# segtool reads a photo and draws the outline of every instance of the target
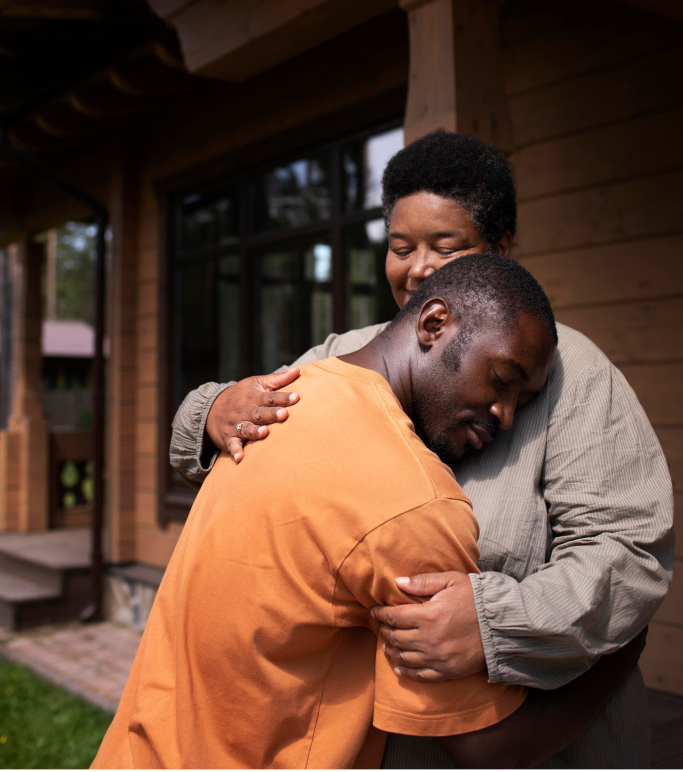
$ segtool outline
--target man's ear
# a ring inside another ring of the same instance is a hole
[[[418,341],[421,347],[430,349],[443,334],[447,326],[456,321],[453,316],[447,302],[441,298],[435,297],[425,302],[420,311],[416,324],[416,333]]]

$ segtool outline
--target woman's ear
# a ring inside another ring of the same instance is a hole
[[[456,322],[446,301],[438,297],[427,300],[420,310],[416,324],[416,333],[418,341],[421,347],[430,348],[437,342],[449,325]]]
[[[500,255],[507,258],[511,258],[512,249],[513,243],[513,238],[512,233],[508,231],[501,239],[498,244],[496,248],[495,252]]]

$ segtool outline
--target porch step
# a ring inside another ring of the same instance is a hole
[[[60,597],[60,591],[41,583],[20,577],[7,570],[0,568],[0,625],[12,629],[17,629],[17,618],[26,606],[44,602],[52,604]]]
[[[0,533],[0,626],[15,630],[46,624],[52,624],[76,619],[88,602],[91,584],[89,562],[89,529],[65,529],[31,533]]]

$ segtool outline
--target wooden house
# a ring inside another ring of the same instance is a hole
[[[683,7],[679,0],[265,0],[56,0],[52,3],[0,0],[0,109],[4,142],[0,156],[0,243],[7,251],[12,293],[11,368],[13,387],[6,425],[0,435],[0,531],[45,533],[50,527],[50,441],[40,398],[41,267],[45,248],[34,236],[69,220],[92,219],[90,208],[6,151],[15,148],[95,198],[108,210],[111,234],[107,270],[106,331],[111,345],[106,366],[104,546],[106,561],[131,591],[153,583],[170,558],[193,497],[167,465],[171,417],[186,391],[207,380],[227,380],[272,369],[290,361],[328,333],[385,320],[394,313],[383,273],[384,235],[379,218],[378,180],[388,157],[404,143],[440,126],[496,142],[510,157],[519,196],[519,228],[513,255],[537,277],[551,297],[558,320],[588,334],[623,372],[641,400],[665,450],[678,499],[677,518],[683,510]],[[643,667],[649,686],[683,695],[683,572],[678,566],[671,591],[651,625]]]

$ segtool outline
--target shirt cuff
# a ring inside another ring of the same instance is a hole
[[[222,385],[206,400],[200,416],[200,420],[196,443],[195,457],[198,465],[201,470],[208,473],[212,468],[220,452],[220,451],[207,436],[208,442],[206,449],[204,447],[204,441],[206,430],[206,424],[209,412],[218,396],[229,387],[237,383],[233,381]],[[205,449],[207,454],[211,453],[206,466],[204,460]]]
[[[483,595],[483,591],[482,574],[476,574],[472,573],[468,575],[471,583],[480,632],[482,640],[486,662],[487,678],[490,683],[502,682],[502,675],[496,661],[496,654],[493,635],[487,618]]]

